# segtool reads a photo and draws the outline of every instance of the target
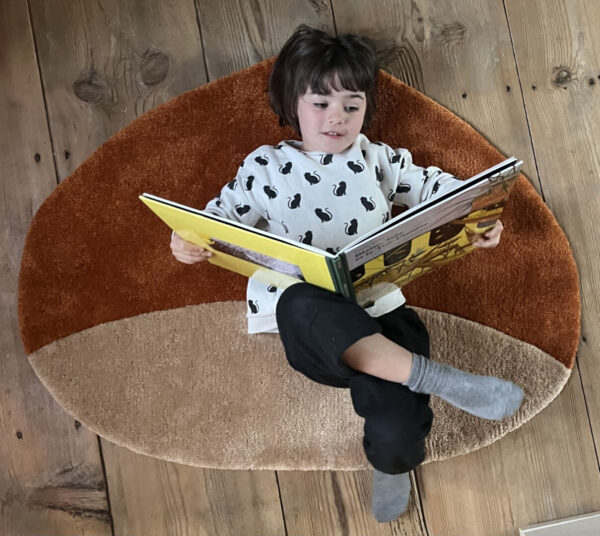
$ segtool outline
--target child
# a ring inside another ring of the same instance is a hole
[[[368,140],[361,132],[374,116],[378,67],[372,42],[356,35],[334,37],[303,25],[299,27],[284,45],[274,65],[269,82],[270,102],[282,125],[288,123],[299,133],[301,141],[286,140],[275,146],[262,146],[246,157],[237,174],[207,206],[206,211],[334,252],[389,218],[392,204],[412,206],[450,190],[458,179],[434,167],[421,168],[413,164],[410,152]],[[475,376],[429,360],[429,338],[425,327],[413,310],[405,306],[399,289],[364,309],[332,293],[303,282],[284,289],[275,289],[251,278],[248,284],[248,332],[279,332],[290,365],[313,380],[331,386],[349,388],[356,413],[365,418],[363,443],[366,455],[374,467],[373,514],[381,522],[393,520],[405,511],[411,491],[408,473],[425,459],[425,439],[430,432],[433,416],[428,404],[431,393],[462,409],[486,419],[500,419],[512,415],[520,406],[524,394],[518,386],[498,378]],[[180,262],[193,263],[207,259],[212,254],[172,234],[171,250]],[[503,228],[500,222],[474,245],[485,248],[497,246]]]

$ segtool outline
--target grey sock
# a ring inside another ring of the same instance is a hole
[[[396,519],[405,512],[409,502],[411,486],[410,478],[408,473],[396,474],[387,474],[374,469],[373,474],[372,511],[377,521],[382,523],[392,521]]]
[[[472,414],[485,419],[496,420],[505,418],[515,413],[521,405],[524,395],[522,389],[513,383],[495,377],[474,375],[428,359],[418,354],[413,354],[413,364],[409,380],[405,384],[412,392],[431,394],[438,396],[453,405]]]

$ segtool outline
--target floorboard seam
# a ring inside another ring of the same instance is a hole
[[[523,107],[525,115],[526,123],[530,140],[538,184],[540,189],[540,194],[545,203],[546,202],[538,162],[537,156],[533,139],[529,117],[524,95],[523,85],[521,79],[513,37],[508,13],[506,5],[506,0],[502,0],[511,44],[517,77],[521,94]]]
[[[49,113],[48,106],[40,62],[39,60],[38,47],[31,9],[29,0],[27,0],[27,9],[29,26],[34,47],[35,60],[38,72],[40,87],[44,105],[44,109],[46,117],[46,122],[52,155],[52,159],[55,172],[56,184],[60,184],[60,177],[58,167],[56,160],[56,154],[52,132],[50,125]]]

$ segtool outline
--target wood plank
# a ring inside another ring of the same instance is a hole
[[[206,470],[158,460],[137,454],[105,441],[103,445],[105,457],[112,461],[107,466],[107,479],[110,492],[116,534],[141,534],[148,536],[171,534],[196,536],[211,535],[279,536],[285,532],[275,473],[271,471],[230,471]]]
[[[336,536],[342,533],[346,536],[381,535],[398,535],[415,536],[426,535],[420,504],[414,493],[415,487],[413,480],[413,492],[407,512],[400,518],[390,523],[377,523],[371,512],[372,471],[362,471],[336,472],[330,471],[282,471],[278,473],[281,492],[281,499],[286,521],[287,536],[301,536],[309,534],[328,535]]]
[[[277,54],[285,41],[297,26],[301,23],[328,30],[333,30],[333,21],[329,2],[318,0],[307,2],[298,2],[294,0],[259,0],[251,2],[224,2],[217,0],[195,0],[197,4],[208,73],[211,81],[259,62]]]
[[[104,480],[96,436],[81,427],[56,404],[36,377],[27,362],[20,340],[17,322],[17,297],[18,273],[23,244],[33,214],[56,184],[51,145],[31,28],[26,3],[18,0],[8,0],[0,4],[0,81],[0,167],[2,174],[0,185],[3,202],[0,218],[1,237],[0,274],[1,311],[0,316],[0,435],[3,439],[0,443],[0,532],[7,535],[74,534],[109,535],[111,530]]]
[[[134,118],[181,93],[206,82],[206,74],[194,6],[192,2],[135,2],[68,0],[50,2],[30,0],[32,19],[39,51],[40,67],[47,99],[50,124],[59,175],[61,180],[71,173],[87,156],[111,135],[131,122]]]
[[[581,387],[576,374],[558,411],[545,413],[528,424],[526,430],[505,438],[488,449],[454,460],[421,468],[417,472],[427,529],[433,534],[512,534],[517,526],[551,518],[559,511],[566,515],[580,512],[581,504],[594,510],[598,489],[598,470]],[[518,155],[525,160],[527,173],[536,186],[537,175],[505,13],[500,3],[467,1],[449,4],[423,0],[419,2],[378,2],[358,17],[361,1],[334,3],[338,31],[368,32],[373,28],[379,28],[379,37],[395,42],[397,59],[391,62],[391,71],[464,118],[504,152]],[[536,446],[534,453],[523,451],[513,437],[518,438],[527,433],[528,442]],[[548,437],[548,430],[567,430],[571,433],[558,438]],[[569,437],[583,438],[576,449],[568,448]],[[562,476],[569,486],[559,486],[557,475]],[[528,28],[537,24],[532,16]],[[569,396],[576,400],[577,404],[569,404]],[[531,55],[530,62],[536,63],[536,55]],[[553,142],[547,141],[546,147],[551,148]],[[490,493],[490,481],[495,488]]]
[[[600,230],[596,223],[600,210],[600,191],[598,187],[600,171],[600,149],[597,132],[600,121],[600,38],[596,29],[600,18],[600,4],[594,0],[554,0],[546,2],[531,2],[508,0],[506,5],[514,43],[536,155],[546,201],[564,230],[571,244],[579,270],[582,305],[582,329],[578,360],[597,451],[600,451],[600,335],[597,330],[600,320]]]

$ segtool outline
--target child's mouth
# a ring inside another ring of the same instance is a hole
[[[335,138],[342,137],[343,135],[339,133],[335,132],[324,132],[323,134],[326,136]]]

